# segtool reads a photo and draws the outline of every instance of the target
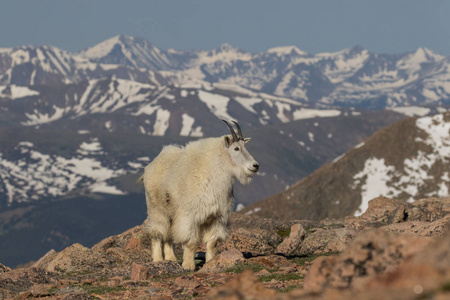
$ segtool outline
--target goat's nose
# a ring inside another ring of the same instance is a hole
[[[259,165],[260,166],[258,163],[254,163],[253,166],[255,169],[259,169]]]

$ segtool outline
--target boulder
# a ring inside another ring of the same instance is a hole
[[[281,253],[285,255],[294,255],[299,248],[304,239],[306,234],[305,230],[301,224],[295,224],[291,226],[290,234],[289,235],[281,244],[277,246],[276,251],[277,253]]]
[[[218,272],[222,272],[236,265],[237,263],[246,261],[243,255],[244,254],[235,248],[224,251],[217,255],[209,261],[205,263],[199,272],[203,273]]]

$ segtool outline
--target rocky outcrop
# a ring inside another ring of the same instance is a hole
[[[0,264],[0,294],[2,298],[86,299],[90,298],[109,299],[145,299],[152,297],[159,299],[182,299],[195,297],[201,299],[368,299],[376,298],[391,299],[410,299],[416,297],[449,297],[450,267],[450,229],[448,224],[450,216],[450,198],[433,198],[420,200],[413,203],[382,197],[371,200],[366,212],[362,216],[316,222],[296,220],[280,221],[252,216],[232,215],[229,239],[220,245],[221,253],[205,264],[203,249],[198,249],[196,272],[185,272],[177,261],[151,262],[150,240],[142,232],[142,225],[132,228],[124,233],[106,238],[90,249],[75,243],[60,252],[50,251],[31,267],[13,270]],[[181,248],[176,246],[175,253],[181,260]]]

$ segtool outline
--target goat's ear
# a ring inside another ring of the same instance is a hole
[[[230,140],[229,136],[225,136],[224,139],[224,144],[226,148],[229,148],[231,144],[231,140]]]
[[[246,143],[250,141],[252,139],[250,138],[244,138],[244,143]]]

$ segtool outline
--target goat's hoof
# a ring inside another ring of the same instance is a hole
[[[177,261],[177,260],[175,256],[171,256],[170,258],[170,256],[166,258],[166,260],[171,261]]]
[[[183,263],[182,265],[183,269],[187,270],[188,271],[195,271],[195,264],[193,263]]]
[[[162,256],[161,258],[154,258],[153,257],[152,262],[158,262],[163,261],[163,260]]]

